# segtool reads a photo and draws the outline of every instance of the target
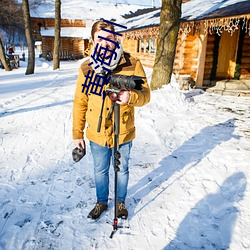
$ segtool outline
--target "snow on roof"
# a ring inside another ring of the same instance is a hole
[[[145,5],[150,6],[157,6],[157,7],[161,6],[161,0],[108,0],[110,2],[115,3],[132,4],[142,5],[145,6]],[[106,1],[107,3],[107,0],[102,0],[98,0],[98,2],[104,2]]]
[[[105,2],[98,2],[91,0],[81,1],[83,0],[62,0],[61,11],[61,17],[64,19],[95,20],[103,18],[106,19],[116,19],[116,23],[126,26],[128,30],[138,29],[139,28],[153,26],[158,26],[160,22],[160,12],[161,8],[154,8],[137,5],[123,4],[117,4]],[[182,15],[181,17],[182,21],[190,21],[215,18],[218,17],[238,15],[250,13],[250,0],[192,0],[182,4]],[[54,18],[54,3],[47,1],[48,2],[40,6],[35,10],[31,10],[31,16],[33,17]],[[78,28],[62,28],[62,36],[87,38],[86,33],[90,31]],[[54,29],[42,30],[42,35],[47,36],[52,36]],[[125,31],[121,29],[115,29],[118,31]]]
[[[205,19],[219,17],[229,16],[250,13],[250,1],[248,0],[202,0],[204,1],[198,0],[190,0],[192,1],[186,3],[182,5],[182,19],[188,21]],[[224,12],[221,10],[230,9],[228,8],[232,9],[231,14],[226,14],[227,12],[222,13]],[[216,11],[221,14],[220,15],[214,16],[210,16]]]
[[[181,17],[182,21],[191,21],[198,20],[215,18],[229,16],[248,14],[250,13],[250,0],[192,0],[182,4],[182,15]],[[128,30],[136,29],[144,27],[156,26],[160,24],[160,14],[161,8],[156,8],[154,9],[150,9],[148,13],[137,15],[132,14],[130,18],[128,16],[119,23],[126,26]],[[118,31],[124,31],[123,29]]]
[[[84,39],[89,39],[90,37],[91,32],[91,28],[77,27],[62,27],[61,30],[61,37],[76,37]],[[41,32],[40,30],[42,36],[49,36],[53,37],[54,35],[54,28],[45,28],[47,29],[41,28]]]
[[[121,20],[121,21],[118,23],[127,27],[127,30],[136,29],[140,27],[144,27],[153,26],[159,25],[160,21],[160,8],[156,8],[156,9],[148,13],[140,15],[135,16],[131,18]],[[119,29],[119,31],[124,31],[124,29]]]
[[[74,19],[85,20],[94,20],[103,18],[106,19],[117,19],[121,17],[121,15],[128,14],[134,12],[139,9],[144,8],[150,7],[151,6],[146,6],[126,4],[119,4],[104,2],[98,2],[91,0],[84,0],[86,1],[78,0],[61,0],[62,4],[61,5],[61,19],[69,19],[76,20]],[[41,5],[36,9],[30,9],[31,17],[50,18],[54,18],[55,16],[54,9],[55,11],[55,4],[51,1],[47,1],[46,3]]]

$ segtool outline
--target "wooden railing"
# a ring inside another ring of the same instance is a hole
[[[75,60],[83,58],[83,56],[81,55],[76,55],[72,53],[74,52],[66,51],[59,51],[59,60]],[[53,54],[50,50],[47,54],[46,59],[49,61],[53,60]]]

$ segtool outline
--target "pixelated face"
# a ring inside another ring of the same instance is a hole
[[[96,46],[96,44],[100,44],[98,45],[105,48],[108,46],[109,51],[110,50],[113,50],[116,46],[115,44],[107,40],[105,39],[107,39],[111,40],[115,42],[117,42],[117,36],[113,34],[103,30],[99,30],[101,31],[95,32],[94,37],[94,46]],[[106,54],[107,56],[111,55],[111,52],[108,51]],[[110,28],[105,28],[108,30],[110,30]],[[100,36],[103,37],[103,38],[98,37]]]

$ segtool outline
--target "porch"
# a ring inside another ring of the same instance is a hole
[[[234,96],[250,97],[250,80],[242,80],[226,79],[228,80],[223,80],[217,81],[213,87],[206,88],[206,92],[211,93]]]

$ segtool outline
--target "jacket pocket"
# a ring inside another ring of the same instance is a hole
[[[120,133],[123,134],[128,132],[134,129],[134,109],[130,107],[125,107],[125,108],[121,110],[120,123]]]

